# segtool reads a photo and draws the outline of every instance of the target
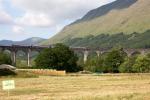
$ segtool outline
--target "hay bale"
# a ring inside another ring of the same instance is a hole
[[[25,71],[31,72],[36,74],[43,75],[56,76],[65,76],[66,75],[66,71],[60,71],[49,69],[34,69],[30,70],[28,69]]]
[[[56,71],[57,75],[60,76],[65,76],[66,75],[66,71]]]

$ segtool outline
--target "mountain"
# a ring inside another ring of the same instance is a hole
[[[90,11],[81,19],[78,20],[73,23],[73,24],[82,22],[91,20],[104,15],[108,13],[112,10],[119,10],[130,7],[130,6],[136,2],[138,1],[136,0],[118,0],[116,1],[111,3],[98,8]]]
[[[0,45],[12,45],[13,43],[13,41],[9,40],[1,40],[0,43]]]
[[[41,38],[37,37],[31,37],[33,38],[29,38],[22,41],[14,41],[6,40],[2,40],[0,41],[0,45],[4,45],[8,46],[13,45],[37,45],[42,42],[46,40],[46,39]]]
[[[22,41],[16,42],[14,42],[14,44],[19,45],[37,45],[45,40],[47,40],[42,38],[36,37],[31,37],[33,38],[29,38]]]
[[[71,39],[65,42],[63,42],[67,45],[74,47],[81,47],[98,48],[111,48],[115,47],[115,48],[119,47],[120,49],[120,47],[127,48],[150,48],[150,38],[149,40],[150,34],[150,30],[146,31],[142,33],[135,33],[137,32],[130,34],[125,34],[121,33],[109,35],[110,34],[101,34],[96,36],[90,35],[83,38],[77,38]]]
[[[74,40],[74,42],[78,42],[77,40],[80,38],[85,38],[89,36],[93,36],[95,37],[103,34],[107,34],[110,35],[122,33],[127,35],[131,34],[135,32],[137,33],[141,33],[141,34],[149,30],[150,28],[150,0],[117,0],[113,2],[102,6],[93,10],[89,11],[86,15],[74,22],[67,26],[57,34],[53,37],[48,40],[43,42],[42,44],[49,44],[49,43],[53,44],[59,42],[63,42],[71,45],[73,45],[67,42],[71,42],[69,41]],[[76,45],[79,46],[80,44]]]

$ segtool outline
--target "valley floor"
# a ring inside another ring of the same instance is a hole
[[[38,78],[14,78],[14,79],[16,83],[16,89],[10,91],[10,96],[8,99],[7,95],[7,91],[3,91],[1,87],[2,87],[2,80],[6,80],[9,78],[0,78],[0,100],[150,100],[150,74],[101,74],[99,75],[95,74],[93,75],[70,75],[58,77],[56,76],[41,76]]]

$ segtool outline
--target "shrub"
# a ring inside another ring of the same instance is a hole
[[[39,55],[35,60],[36,66],[40,67],[41,68],[55,69],[60,70],[66,70],[68,72],[76,72],[80,70],[81,68],[78,66],[77,65],[78,58],[70,48],[62,44],[57,44],[53,47],[55,48],[48,48],[42,51]]]
[[[150,72],[150,58],[147,56],[141,56],[143,55],[139,56],[138,57],[136,60],[134,65],[133,66],[133,71],[136,72],[142,73],[146,73]]]
[[[131,57],[127,57],[123,63],[119,66],[119,72],[124,73],[132,73],[133,71],[133,66],[135,63],[136,58],[137,60],[137,56],[133,56]]]
[[[12,63],[10,55],[7,54],[3,52],[0,52],[0,65],[3,64],[7,64],[11,65]]]
[[[84,70],[90,71],[93,72],[103,72],[103,59],[99,57],[98,58],[96,57],[94,58],[88,59],[88,60],[85,65]]]
[[[105,70],[105,72],[114,72],[115,73],[120,71],[118,69],[120,65],[124,62],[125,56],[123,51],[121,50],[113,50],[107,54],[105,61],[105,67],[106,65]]]
[[[8,69],[0,69],[0,76],[6,76],[13,75],[17,75],[15,71]]]

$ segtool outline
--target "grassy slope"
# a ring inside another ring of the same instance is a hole
[[[148,74],[105,74],[103,75],[98,76],[90,75],[74,76],[54,77],[46,76],[42,76],[38,78],[16,78],[14,79],[16,83],[16,89],[10,91],[10,98],[7,97],[7,91],[2,91],[1,87],[0,90],[0,100],[28,100],[79,100],[150,100],[150,75]],[[3,81],[1,80],[6,80],[6,78],[1,78],[0,81]],[[0,86],[2,85],[1,82],[0,82]]]
[[[138,0],[138,2],[137,2],[128,8],[119,10],[113,10],[107,14],[93,20],[80,23],[75,24],[65,27],[62,31],[52,38],[47,41],[46,41],[41,44],[47,44],[51,43],[62,42],[67,39],[70,38],[83,37],[87,36],[91,34],[94,35],[98,35],[103,33],[114,34],[122,32],[129,34],[134,32],[138,32],[140,33],[145,31],[146,30],[150,29],[150,1],[148,0]]]
[[[78,46],[81,47],[98,48],[107,48],[116,47],[120,46],[118,47],[129,48],[150,48],[150,38],[149,40],[150,34],[150,30],[147,31],[143,33],[139,33],[127,34],[122,34],[124,33],[110,35],[106,34],[103,34],[95,36],[89,36],[82,38],[77,38],[68,40],[65,42],[63,43],[69,46],[76,47]]]

